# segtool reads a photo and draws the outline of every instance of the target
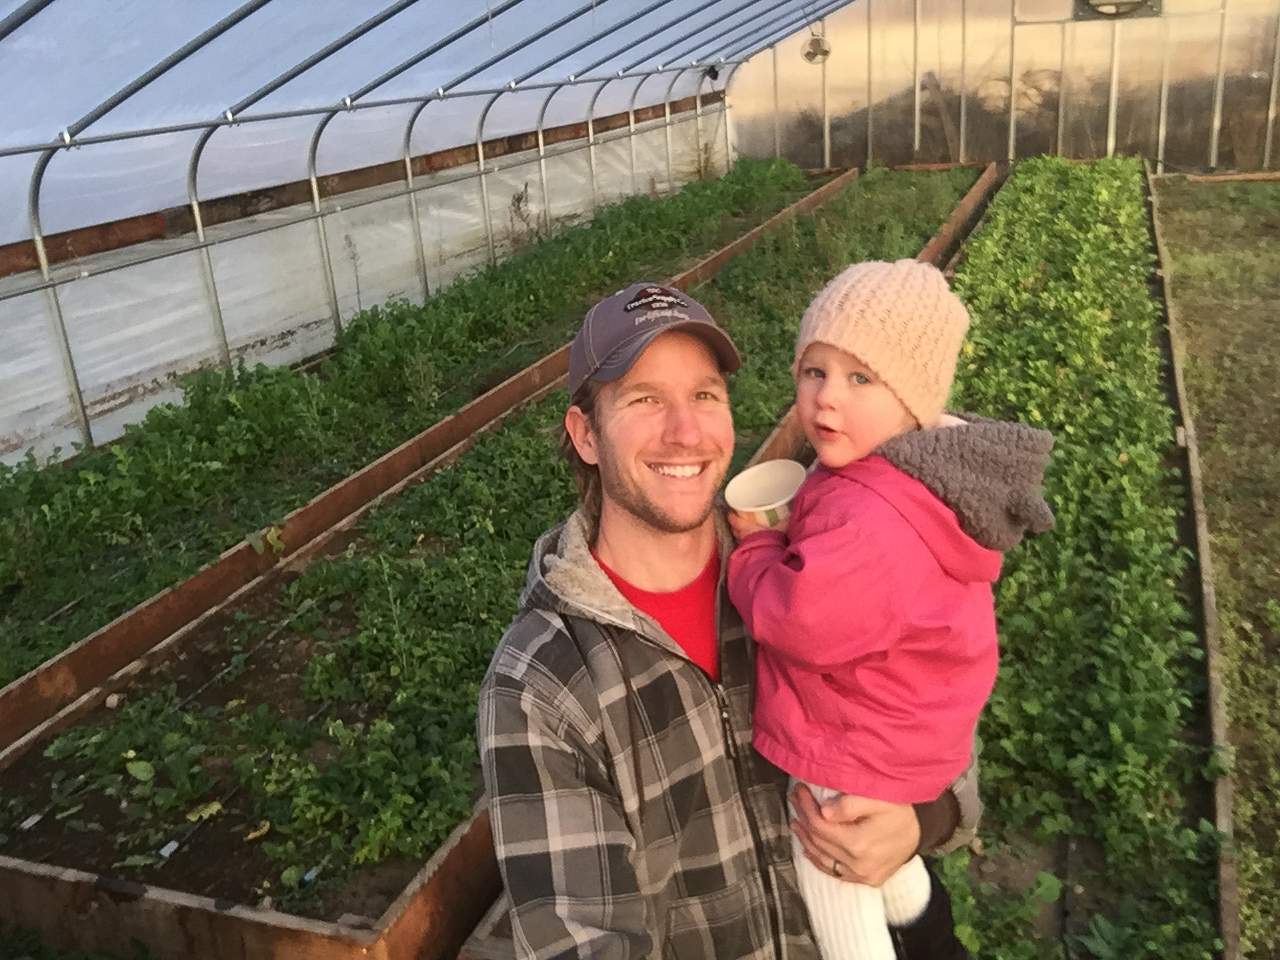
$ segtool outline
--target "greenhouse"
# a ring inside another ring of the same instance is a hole
[[[1055,442],[1043,489],[1057,525],[1009,551],[995,587],[1000,673],[978,726],[978,793],[985,809],[975,837],[929,862],[950,894],[955,939],[974,957],[1267,959],[1279,955],[1280,551],[1276,306],[1280,304],[1280,0],[471,0],[458,9],[425,2],[0,0],[0,81],[8,92],[0,142],[0,956],[44,958],[505,957],[513,927],[477,751],[477,697],[497,644],[518,608],[534,541],[575,511],[575,480],[555,449],[569,406],[570,344],[592,304],[638,281],[688,293],[734,338],[743,366],[731,375],[733,475],[764,460],[813,462],[790,365],[802,314],[821,288],[852,262],[914,260],[938,267],[971,316],[947,410],[1051,431]]]

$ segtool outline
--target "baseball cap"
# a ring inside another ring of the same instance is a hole
[[[589,310],[571,347],[569,370],[569,389],[572,397],[589,378],[609,382],[622,377],[657,336],[670,331],[687,332],[700,338],[712,349],[726,374],[741,368],[741,357],[731,338],[715,321],[706,308],[678,289],[654,283],[636,283],[600,301]]]

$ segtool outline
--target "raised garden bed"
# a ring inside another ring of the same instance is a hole
[[[1194,540],[1184,519],[1185,489],[1170,397],[1171,371],[1162,347],[1160,302],[1140,162],[1114,159],[1083,167],[1058,158],[1020,163],[967,247],[954,284],[976,317],[958,377],[957,405],[986,415],[1018,418],[1054,431],[1057,440],[1046,488],[1059,520],[1053,533],[1026,542],[1009,555],[997,593],[1003,654],[1000,678],[982,725],[982,792],[987,805],[980,854],[956,854],[947,864],[965,937],[979,954],[1009,957],[1210,958],[1218,938],[1212,789],[1214,764],[1192,567]]]
[[[1156,184],[1165,276],[1170,290],[1169,310],[1186,390],[1189,446],[1197,452],[1199,500],[1204,509],[1202,536],[1212,544],[1212,577],[1207,585],[1217,619],[1218,663],[1211,662],[1224,695],[1219,718],[1229,746],[1223,757],[1223,801],[1230,804],[1232,843],[1223,850],[1222,906],[1225,960],[1241,957],[1260,960],[1280,955],[1280,933],[1274,919],[1280,915],[1280,811],[1275,800],[1280,781],[1280,554],[1280,516],[1275,509],[1276,490],[1280,490],[1280,399],[1280,328],[1275,313],[1280,300],[1280,175],[1270,174],[1233,182],[1226,178],[1166,178]]]
[[[236,940],[230,918],[276,923],[254,911],[289,908],[292,928],[341,955],[384,948],[393,934],[447,953],[453,934],[424,933],[425,897],[393,898],[420,870],[421,858],[467,816],[475,799],[473,727],[476,684],[514,604],[533,536],[568,513],[573,495],[563,466],[548,456],[566,398],[553,393],[480,440],[462,457],[365,517],[358,529],[295,577],[275,577],[271,592],[190,632],[164,663],[132,680],[113,707],[105,705],[51,744],[43,757],[32,750],[5,772],[4,852],[62,862],[63,872],[0,859],[10,877],[33,876],[23,895],[0,893],[0,918],[25,920],[35,886],[70,884],[80,906],[134,897],[109,923],[82,911],[72,926],[53,920],[44,931],[64,943],[122,943],[121,916],[140,934],[159,924],[155,948],[173,955],[168,930],[208,930],[220,940],[188,939],[187,954],[232,957],[282,949],[264,932]],[[822,209],[760,239],[754,251],[729,263],[712,284],[696,293],[732,328],[749,361],[733,386],[741,449],[769,431],[790,397],[788,362],[795,324],[811,292],[849,260],[912,255],[934,233],[977,173],[907,174],[876,172]],[[181,905],[196,921],[156,920],[155,912],[176,909],[137,885],[185,883],[198,872],[201,881]],[[472,877],[495,880],[483,818],[458,838],[489,853],[468,852]],[[451,916],[458,923],[489,901],[472,891]],[[203,863],[230,848],[239,873]],[[92,873],[67,877],[68,866],[91,867]],[[383,901],[373,893],[385,881]]]

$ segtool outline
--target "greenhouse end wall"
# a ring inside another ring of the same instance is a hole
[[[740,153],[783,156],[809,168],[920,162],[981,162],[1016,159],[1047,153],[1088,160],[1115,154],[1142,154],[1159,173],[1275,170],[1280,159],[1276,127],[1280,41],[1280,0],[1152,0],[1159,14],[1110,19],[1076,18],[1077,0],[866,0],[846,7],[750,59],[737,73],[729,91]],[[804,57],[810,36],[823,34],[831,50],[826,60]]]

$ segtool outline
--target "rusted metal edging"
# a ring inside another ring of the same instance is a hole
[[[355,924],[312,920],[268,909],[244,906],[103,875],[0,856],[0,920],[38,931],[47,945],[58,949],[107,950],[122,956],[134,955],[134,939],[165,960],[363,960],[451,960],[497,894],[501,884],[493,860],[487,811],[481,810],[457,828],[380,919],[371,924],[358,917]]]
[[[568,370],[567,345],[537,362],[315,498],[289,515],[281,526],[265,528],[229,550],[181,584],[158,593],[0,690],[0,767],[14,758],[9,749],[69,704],[79,700],[165,640],[217,608],[359,509],[453,446],[520,404]],[[730,258],[751,248],[764,233],[820,205],[858,176],[855,169],[829,182],[671,280],[670,284],[683,290],[711,278]]]
[[[1280,172],[1254,172],[1215,174],[1172,174],[1168,173],[1159,175],[1149,174],[1148,179],[1158,181],[1182,179],[1189,183],[1204,184],[1242,182],[1280,182]]]
[[[1159,282],[1169,337],[1174,386],[1181,425],[1178,442],[1186,451],[1188,483],[1193,514],[1205,645],[1210,728],[1215,752],[1230,752],[1230,746],[1226,688],[1223,679],[1226,664],[1222,648],[1207,511],[1204,502],[1203,477],[1194,422],[1187,396],[1183,372],[1186,348],[1169,279],[1170,261],[1161,230],[1158,200],[1150,164],[1144,161],[1150,223],[1159,261]],[[1241,953],[1241,931],[1238,871],[1233,850],[1234,824],[1234,785],[1228,763],[1219,770],[1214,783],[1215,828],[1224,839],[1218,848],[1219,925],[1223,945],[1222,960],[1239,960]],[[1200,182],[1227,178],[1200,178]]]

